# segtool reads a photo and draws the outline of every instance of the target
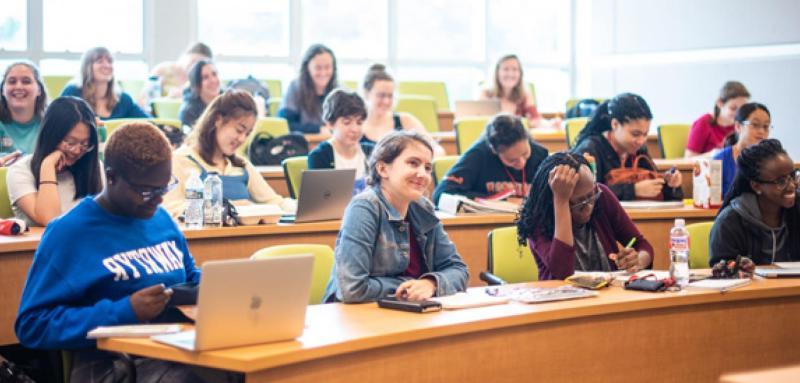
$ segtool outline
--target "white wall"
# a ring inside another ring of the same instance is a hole
[[[794,114],[800,105],[798,95],[800,81],[800,2],[791,0],[765,0],[757,2],[746,0],[596,0],[579,2],[577,7],[592,7],[579,22],[592,24],[583,27],[581,60],[578,64],[578,96],[605,97],[627,91],[641,94],[648,102],[654,113],[653,129],[660,123],[690,123],[702,114],[711,111],[720,88],[726,80],[739,80],[747,86],[754,100],[769,106],[776,129],[772,135],[780,139],[795,159],[800,161],[800,126],[795,127]]]

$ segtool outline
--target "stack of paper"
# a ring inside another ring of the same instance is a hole
[[[722,292],[730,290],[747,285],[752,281],[748,278],[740,279],[713,279],[709,278],[702,280],[690,283],[686,286],[690,288],[706,289],[717,290]]]
[[[86,337],[89,339],[94,339],[112,337],[148,337],[153,335],[162,334],[176,333],[181,331],[182,326],[178,324],[152,324],[148,325],[131,325],[109,326],[102,326],[88,332]]]
[[[430,300],[435,301],[440,303],[444,309],[460,309],[478,307],[501,304],[507,303],[510,299],[509,297],[501,296],[491,296],[482,291],[480,292],[461,292],[448,296],[431,298]]]

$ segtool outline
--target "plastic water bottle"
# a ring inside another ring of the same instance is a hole
[[[671,261],[670,272],[670,277],[674,279],[679,285],[684,286],[689,283],[689,246],[690,240],[688,231],[685,227],[685,220],[681,218],[676,218],[674,226],[670,231],[670,257]]]
[[[204,184],[204,191],[203,195],[204,199],[203,209],[204,217],[204,226],[209,227],[217,227],[222,226],[223,200],[222,182],[217,173],[215,172],[210,172],[206,178]]]
[[[147,82],[146,103],[145,107],[147,113],[151,115],[153,114],[152,105],[152,101],[161,97],[162,93],[161,85],[160,80],[158,76],[150,76]]]
[[[186,208],[184,214],[185,227],[190,228],[201,228],[203,225],[204,213],[203,209],[204,203],[204,185],[197,172],[193,172],[186,184],[185,191]]]

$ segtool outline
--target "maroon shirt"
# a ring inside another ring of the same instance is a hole
[[[409,264],[402,276],[408,276],[417,279],[423,274],[423,263],[422,255],[419,244],[415,237],[413,227],[406,216],[406,222],[408,222],[409,246]]]
[[[687,148],[696,153],[706,153],[712,150],[722,148],[725,138],[734,131],[734,126],[721,126],[714,123],[714,117],[710,114],[705,114],[696,120],[692,126],[688,137]]]

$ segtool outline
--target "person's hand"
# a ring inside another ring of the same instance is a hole
[[[658,179],[646,180],[638,182],[634,185],[636,197],[645,198],[653,198],[657,196],[662,190],[665,180],[662,178],[656,178]]]
[[[427,278],[423,278],[421,279],[409,280],[403,283],[396,289],[395,296],[401,298],[411,301],[421,301],[432,297],[436,290],[436,284],[435,280]]]
[[[642,268],[640,264],[640,255],[639,251],[633,248],[624,248],[618,253],[613,253],[609,254],[609,259],[613,260],[616,264],[618,270],[624,270],[630,272],[636,272]]]
[[[19,150],[17,150],[13,152],[4,156],[0,157],[0,167],[4,167],[10,165],[18,159],[22,154]]]
[[[42,165],[51,168],[55,169],[56,173],[60,172],[66,165],[65,156],[63,152],[59,150],[55,150],[44,158],[42,161]]]
[[[579,173],[573,168],[567,165],[558,165],[550,171],[549,175],[548,182],[552,191],[554,200],[568,201],[571,196],[579,178]]]
[[[172,290],[165,287],[165,284],[158,284],[140,290],[132,294],[129,299],[134,312],[138,320],[142,322],[153,319],[163,311],[172,294]]]
[[[665,177],[667,185],[672,188],[677,188],[682,186],[682,175],[680,171],[676,171],[671,173],[667,173]]]

